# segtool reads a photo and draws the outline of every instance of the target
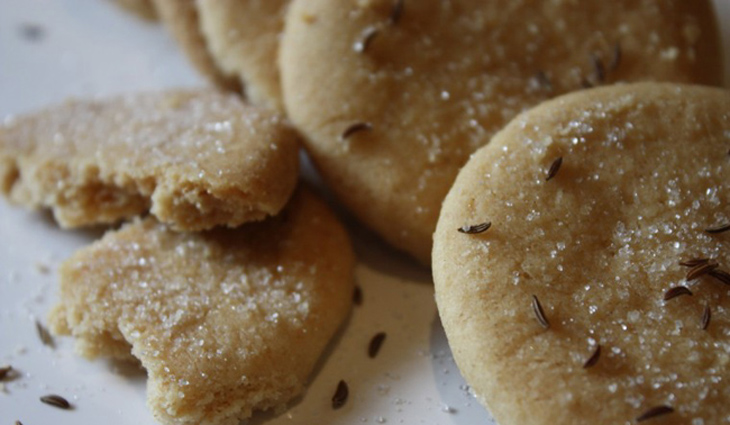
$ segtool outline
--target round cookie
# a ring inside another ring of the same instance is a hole
[[[113,222],[149,211],[161,220],[183,230],[199,230],[221,225],[234,227],[248,221],[259,220],[281,211],[295,188],[298,176],[298,139],[294,131],[276,114],[244,104],[238,96],[222,94],[209,90],[173,90],[164,92],[135,94],[100,100],[71,100],[35,113],[12,119],[0,126],[0,191],[12,201],[33,208],[51,208],[58,221],[64,228]]]
[[[206,41],[199,27],[199,18],[195,4],[197,0],[152,0],[161,21],[182,49],[195,68],[205,77],[219,88],[225,90],[240,92],[241,88],[240,82],[236,76],[227,74],[222,71],[208,50]]]
[[[730,233],[722,233],[730,228],[730,91],[689,85],[642,83],[593,89],[553,99],[515,118],[465,164],[444,202],[434,237],[433,272],[438,308],[455,359],[466,380],[501,425],[531,425],[605,423],[718,424],[730,421],[728,366],[730,362],[730,297]]]
[[[284,26],[284,16],[290,0],[198,0],[196,4],[201,31],[206,40],[210,54],[215,60],[219,68],[227,75],[236,75],[240,77],[247,99],[253,104],[283,111],[277,58],[279,39]]]
[[[654,80],[719,84],[722,75],[718,34],[710,2],[681,0],[593,2],[586,1],[498,0],[410,1],[390,0],[295,0],[288,10],[280,51],[283,98],[289,116],[305,137],[307,148],[328,184],[355,215],[395,246],[429,264],[432,236],[442,201],[462,165],[470,155],[519,112],[546,99],[587,86],[623,81]]]
[[[324,348],[348,314],[352,301],[354,256],[346,232],[328,207],[308,190],[300,189],[281,215],[234,229],[221,229],[200,233],[177,233],[150,218],[127,224],[117,231],[109,231],[101,240],[71,256],[60,268],[60,301],[48,320],[54,333],[74,335],[78,352],[86,357],[109,356],[123,359],[138,358],[148,375],[148,405],[162,424],[233,425],[251,415],[252,411],[280,407],[301,393]]]

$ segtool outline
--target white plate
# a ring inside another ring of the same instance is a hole
[[[429,272],[380,243],[378,239],[354,223],[349,223],[360,261],[355,274],[364,294],[364,305],[355,309],[345,330],[333,344],[305,396],[280,415],[256,414],[251,423],[282,424],[311,424],[398,423],[435,425],[493,423],[488,413],[474,400],[455,366],[438,319]],[[46,213],[32,213],[0,203],[0,365],[10,364],[19,372],[16,378],[0,387],[0,423],[9,424],[18,419],[26,425],[60,423],[80,425],[155,424],[145,405],[145,375],[104,361],[88,362],[76,356],[69,338],[56,339],[55,350],[40,344],[34,322],[43,319],[55,299],[56,267],[76,249],[98,238],[98,232],[60,231]],[[99,0],[0,0],[0,117],[27,111],[73,96],[94,96],[148,89],[199,85],[204,82],[194,73],[171,40],[158,25],[142,22]],[[339,379],[345,379],[350,385],[350,398],[343,409],[332,411],[329,402]],[[39,397],[51,393],[64,395],[76,408],[66,412],[40,403]],[[368,359],[366,351],[371,336],[382,330],[388,335],[378,358]],[[723,30],[726,46],[730,46],[730,1],[716,0],[725,24]],[[730,54],[725,59],[730,83]]]

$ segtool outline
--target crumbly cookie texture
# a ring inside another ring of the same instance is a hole
[[[431,242],[441,204],[457,173],[470,156],[518,113],[547,99],[588,86],[625,81],[651,80],[719,84],[722,75],[719,39],[710,1],[659,0],[649,1],[477,0],[430,1],[358,0],[294,0],[290,6],[280,48],[283,99],[289,116],[305,137],[306,146],[327,183],[356,216],[392,244],[430,265]]]
[[[346,232],[327,206],[304,188],[297,193],[281,215],[234,229],[220,229],[199,233],[177,233],[150,218],[125,225],[121,230],[108,232],[101,240],[73,255],[60,269],[60,301],[48,318],[53,332],[74,335],[79,353],[86,357],[109,356],[124,359],[136,357],[148,372],[148,404],[158,420],[165,424],[237,424],[256,410],[282,406],[301,393],[318,358],[349,312],[352,297],[354,257]]]
[[[290,0],[198,0],[196,4],[199,19],[200,29],[207,42],[207,46],[218,67],[228,75],[239,75],[247,98],[253,104],[283,111],[277,56],[279,40],[284,26],[284,16]]]
[[[200,22],[195,0],[152,0],[156,10],[163,24],[197,70],[209,81],[222,90],[241,92],[241,86],[240,81],[237,75],[227,73],[221,70],[209,51],[207,42],[200,29]]]
[[[129,95],[99,101],[72,100],[36,113],[8,120],[0,129],[0,190],[13,202],[35,208],[42,207],[51,208],[58,222],[65,227],[109,223],[150,211],[160,220],[178,229],[199,230],[221,225],[232,226],[276,214],[285,204],[295,187],[298,173],[298,138],[280,116],[243,104],[239,97],[203,90],[178,91]]]
[[[730,424],[728,369],[730,362],[730,274],[730,233],[707,232],[730,223],[730,91],[697,86],[643,83],[595,89],[553,99],[515,118],[465,165],[445,200],[434,238],[433,267],[437,304],[455,359],[468,382],[500,424],[534,425],[603,423]],[[491,227],[480,233],[468,233],[474,225],[491,222]]]

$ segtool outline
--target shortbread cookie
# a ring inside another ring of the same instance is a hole
[[[207,79],[221,89],[240,92],[241,86],[237,76],[225,73],[220,69],[208,50],[206,41],[199,27],[199,18],[195,4],[196,0],[152,0],[163,24],[168,30],[197,70]]]
[[[674,0],[638,1],[451,0],[402,1],[398,0],[295,0],[289,9],[280,50],[283,96],[288,115],[306,138],[307,146],[325,180],[355,215],[395,246],[429,264],[432,235],[442,201],[458,171],[471,154],[520,111],[549,98],[585,87],[621,81],[654,80],[719,84],[722,74],[718,35],[710,2]]]
[[[277,115],[243,104],[238,97],[200,90],[180,90],[124,96],[98,101],[73,100],[36,113],[11,120],[0,128],[0,189],[14,202],[33,208],[50,207],[61,226],[69,227],[112,222],[150,211],[162,221],[173,225],[176,229],[199,230],[221,225],[234,226],[275,214],[284,206],[296,184],[298,172],[298,141],[294,132]]]
[[[252,104],[276,110],[283,111],[277,61],[279,38],[284,26],[284,15],[290,0],[156,0],[166,24],[191,61],[206,78],[221,88],[229,90],[242,90]]]
[[[221,229],[200,233],[176,233],[150,219],[125,225],[121,230],[108,232],[102,240],[74,254],[60,269],[60,303],[49,316],[53,332],[76,336],[77,350],[86,357],[109,356],[125,359],[133,355],[148,372],[148,404],[158,420],[165,424],[236,424],[256,410],[280,407],[301,393],[314,366],[332,336],[348,314],[352,299],[354,258],[346,232],[329,209],[309,191],[301,189],[280,216],[234,229]]]
[[[730,216],[730,91],[697,86],[643,83],[602,88],[559,97],[517,117],[467,162],[445,200],[434,237],[433,272],[439,312],[456,361],[469,384],[501,425],[604,424],[730,424],[730,339],[730,273]]]
[[[246,97],[252,104],[283,111],[277,58],[279,38],[284,26],[284,15],[290,0],[198,0],[196,4],[198,12],[201,31],[205,38],[211,55],[221,70],[227,75],[236,75],[240,77]]]

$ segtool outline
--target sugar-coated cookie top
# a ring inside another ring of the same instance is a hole
[[[709,1],[662,0],[658,1],[479,0],[429,1],[357,0],[299,0],[291,4],[281,45],[280,60],[284,98],[288,114],[307,138],[307,145],[324,177],[355,214],[393,244],[428,264],[432,235],[442,201],[458,171],[472,153],[518,113],[549,98],[588,86],[625,81],[652,80],[720,84],[722,74],[718,33]],[[369,129],[343,136],[348,128],[359,123],[369,123]]]
[[[445,200],[434,239],[433,270],[439,310],[456,360],[469,383],[502,425],[606,423],[629,424],[656,414],[655,424],[717,424],[730,422],[730,297],[730,232],[722,232],[730,222],[730,91],[683,85],[645,83],[596,89],[557,98],[519,116],[469,159]],[[482,233],[468,233],[475,224],[492,223]]]
[[[253,410],[280,406],[300,393],[324,347],[347,315],[352,300],[354,257],[347,234],[331,211],[308,190],[300,189],[280,216],[235,228],[196,233],[177,233],[151,219],[134,222],[108,233],[99,241],[75,254],[60,267],[60,302],[49,318],[54,331],[75,335],[78,350],[87,357],[107,355],[125,358],[131,353],[148,370],[148,402],[158,420],[166,424],[236,424]]]
[[[71,100],[35,113],[7,120],[0,128],[0,188],[14,201],[31,206],[52,207],[62,225],[74,226],[113,221],[151,209],[161,219],[183,229],[193,230],[222,225],[233,226],[279,212],[294,189],[298,173],[298,143],[295,134],[278,115],[246,105],[236,95],[226,95],[208,90],[179,90],[164,92],[127,95],[101,100]]]

